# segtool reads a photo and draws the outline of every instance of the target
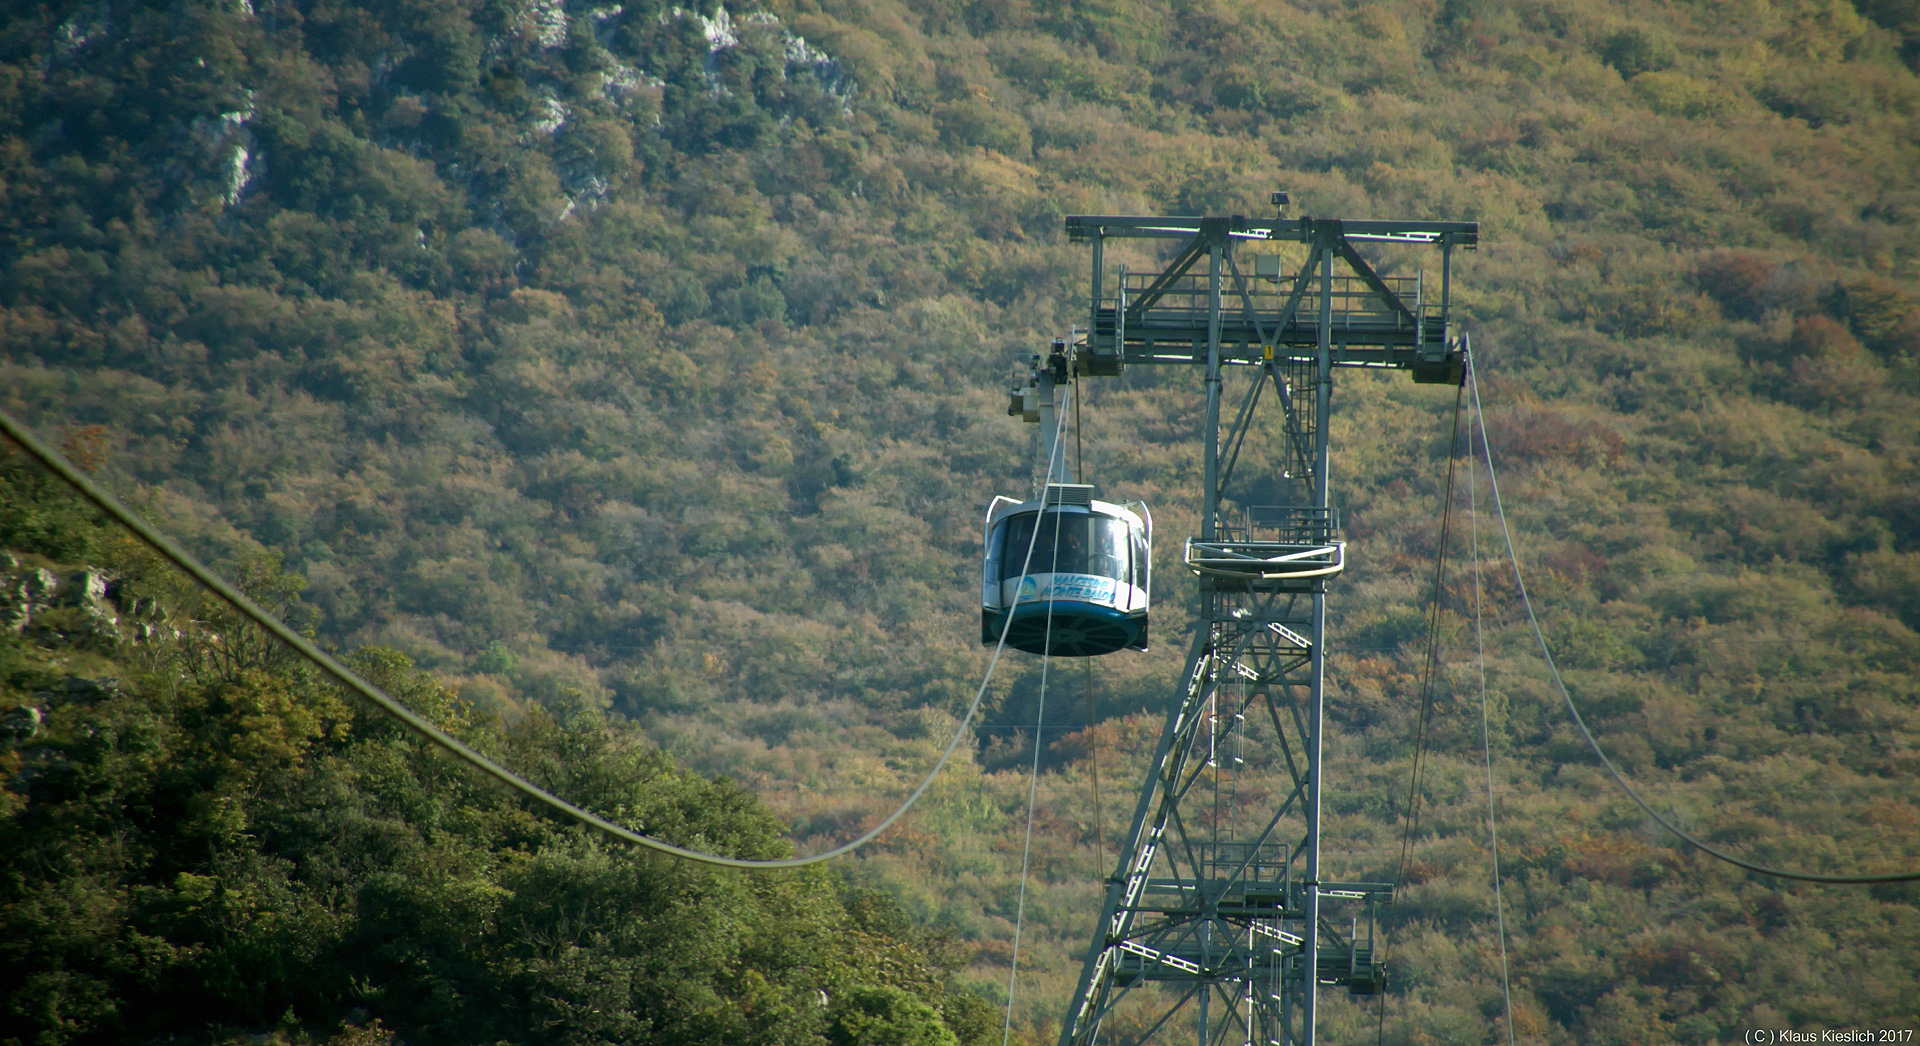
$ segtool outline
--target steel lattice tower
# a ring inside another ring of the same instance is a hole
[[[1180,688],[1141,791],[1060,1038],[1061,1045],[1193,1041],[1175,1017],[1191,1013],[1200,1043],[1314,1044],[1317,986],[1332,983],[1360,995],[1382,990],[1385,972],[1373,955],[1372,902],[1392,891],[1388,884],[1320,880],[1321,764],[1327,582],[1344,566],[1345,545],[1329,503],[1328,430],[1334,370],[1343,367],[1406,368],[1417,383],[1460,383],[1461,349],[1448,328],[1452,249],[1477,245],[1476,223],[1222,217],[1069,216],[1065,221],[1070,239],[1091,245],[1091,323],[1073,351],[1076,372],[1118,376],[1127,365],[1187,365],[1205,370],[1204,484],[1200,534],[1186,543],[1185,561],[1200,583],[1197,624]],[[1440,293],[1430,296],[1420,276],[1383,276],[1355,250],[1358,243],[1428,245],[1441,252]],[[1114,238],[1174,239],[1184,247],[1158,272],[1103,272],[1103,244]],[[1236,467],[1263,402],[1282,411],[1280,447],[1261,451],[1282,467],[1237,478]],[[1269,243],[1303,245],[1307,256],[1296,272],[1282,272],[1281,258],[1256,256],[1244,269],[1237,252]],[[1100,1036],[1102,1023],[1131,997],[1148,1011],[1127,1037]],[[1236,370],[1252,378],[1222,438],[1221,413],[1225,377]],[[1264,798],[1241,769],[1262,762],[1282,788]]]

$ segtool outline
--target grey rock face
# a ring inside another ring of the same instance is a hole
[[[25,582],[10,575],[0,575],[0,627],[17,634],[23,631],[30,621],[32,614],[32,599]]]
[[[77,676],[69,676],[50,688],[34,692],[33,697],[49,707],[64,703],[92,703],[119,695],[121,689],[119,681],[112,678],[91,679]]]
[[[37,602],[49,602],[59,588],[59,578],[49,569],[39,568],[27,573],[24,579],[25,589],[31,599]]]
[[[103,572],[87,568],[74,571],[68,574],[60,594],[64,603],[76,606],[100,606],[106,602],[111,577]]]
[[[117,577],[92,567],[71,571],[64,579],[46,568],[24,569],[16,558],[10,555],[0,562],[0,627],[29,637],[43,646],[90,645],[112,647],[128,638],[121,628],[121,602],[130,603],[150,616],[158,612],[151,600],[131,600],[123,595]],[[151,635],[150,628],[138,634]]]

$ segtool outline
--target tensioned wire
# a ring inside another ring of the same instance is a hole
[[[1470,456],[1467,469],[1467,486],[1469,497],[1469,530],[1473,585],[1474,630],[1487,805],[1487,812],[1505,1020],[1508,1046],[1514,1046],[1515,1039],[1500,860],[1492,770],[1486,665],[1484,645],[1482,579],[1478,535],[1476,463]]]
[[[1433,687],[1439,659],[1440,605],[1443,592],[1447,551],[1449,547],[1456,467],[1459,457],[1460,425],[1464,396],[1464,387],[1457,391],[1450,429],[1447,470],[1442,499],[1441,521],[1429,615],[1429,627],[1426,653],[1423,663],[1422,698],[1410,773],[1409,792],[1400,851],[1394,881],[1395,891],[1403,878],[1412,840],[1418,826],[1419,786],[1433,702]],[[1385,991],[1380,991],[1377,1009],[1377,1042],[1384,1042]],[[1392,936],[1383,930],[1382,967],[1391,955]]]
[[[1002,1046],[1009,1042],[1015,1002],[1018,961],[1024,921],[1024,909],[1030,866],[1031,843],[1037,796],[1038,771],[1042,752],[1045,702],[1050,666],[1054,600],[1047,601],[1046,620],[1034,734],[1034,750],[1030,779],[1014,935],[1011,952]],[[1084,479],[1081,469],[1078,397],[1070,385],[1067,394],[1073,406],[1075,437],[1075,480]],[[1056,511],[1051,553],[1050,573],[1058,573],[1059,536],[1065,513]],[[1044,519],[1046,496],[1044,483],[1042,489],[1042,515],[1037,517],[1029,547],[1027,566],[1031,563],[1032,544],[1040,530],[1039,519]],[[1048,477],[1052,475],[1052,456],[1057,449],[1064,463],[1064,446],[1055,435],[1055,449],[1049,451]],[[1091,701],[1091,683],[1089,674],[1089,701]]]
[[[1005,646],[1019,596],[1010,608],[985,674],[966,713],[936,764],[904,802],[881,822],[852,841],[807,857],[756,860],[730,857],[685,848],[628,829],[557,796],[486,757],[395,700],[282,623],[180,546],[118,501],[4,410],[0,410],[0,430],[42,465],[188,575],[341,684],[425,740],[542,805],[622,841],[703,864],[744,869],[796,868],[831,860],[860,848],[890,827],[926,793],[962,741],[983,700]],[[1040,527],[1036,526],[1023,561],[1023,576],[1030,563]],[[1046,475],[1050,480],[1054,466],[1050,458]]]
[[[1046,694],[1051,658],[1051,626],[1053,614],[1053,601],[1049,600],[1047,606],[1046,652],[1042,654],[1041,674],[1037,702],[1033,751],[1015,926],[1008,981],[1006,1014],[1003,1026],[1003,1046],[1009,1042],[1014,1009],[1018,962],[1024,922],[1024,910],[1030,867],[1031,844],[1037,796],[1038,772],[1043,745],[1043,734],[1040,728],[1044,720]],[[1052,568],[1058,568],[1058,539],[1064,513],[1056,512]]]
[[[1100,867],[1104,862],[1104,827],[1099,786],[1098,735],[1093,729],[1096,725],[1092,667],[1092,658],[1083,658],[1087,712],[1087,722],[1091,788],[1094,817],[1093,845],[1095,853],[1095,874],[1100,875]],[[1069,390],[1073,410],[1075,445],[1075,476],[1077,482],[1085,477],[1082,451],[1080,397]]]
[[[1433,703],[1434,687],[1439,661],[1440,606],[1444,587],[1444,573],[1449,545],[1456,467],[1459,457],[1459,430],[1464,394],[1464,388],[1457,393],[1450,432],[1447,474],[1443,493],[1441,521],[1430,610],[1428,642],[1423,665],[1422,702],[1411,769],[1409,792],[1400,857],[1395,882],[1403,878],[1413,836],[1418,832],[1420,801],[1419,784],[1422,772]]]
[[[1693,836],[1655,810],[1626,779],[1598,743],[1582,717],[1556,665],[1522,577],[1511,529],[1505,514],[1490,451],[1473,353],[1465,353],[1468,380],[1472,390],[1474,414],[1479,426],[1480,447],[1488,472],[1489,486],[1516,586],[1535,638],[1551,678],[1572,721],[1615,784],[1654,821],[1692,847],[1716,859],[1756,873],[1796,881],[1835,884],[1867,884],[1920,881],[1920,869],[1900,872],[1838,875],[1785,870],[1744,860]]]

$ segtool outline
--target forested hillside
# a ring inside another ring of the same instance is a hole
[[[1083,315],[1085,253],[1061,233],[1065,213],[1264,213],[1269,190],[1290,189],[1297,214],[1478,220],[1484,245],[1454,271],[1524,568],[1569,682],[1616,761],[1695,831],[1754,859],[1824,871],[1920,866],[1920,231],[1920,8],[1902,0],[1211,2],[1136,0],[805,0],[697,10],[632,1],[10,3],[0,43],[0,405],[80,452],[104,482],[210,559],[280,588],[301,621],[473,735],[552,766],[586,802],[722,803],[741,847],[817,849],[874,822],[932,762],[985,668],[972,603],[983,505],[1030,482],[1029,431],[1002,412],[1008,370]],[[75,622],[6,634],[5,701],[40,713],[13,738],[8,838],[41,840],[88,795],[120,839],[177,855],[118,860],[97,904],[49,856],[7,864],[8,964],[45,976],[8,996],[8,1035],[26,1042],[121,1041],[143,998],[228,998],[191,913],[217,890],[266,881],[305,923],[228,917],[221,932],[312,934],[271,953],[307,1001],[263,993],[225,1030],[176,1021],[138,1034],[216,1035],[271,1026],[324,1042],[354,1007],[413,1041],[546,1041],[524,1024],[460,1025],[427,983],[505,943],[489,931],[360,967],[338,948],[386,901],[356,820],[389,822],[420,891],[476,891],[473,911],[544,905],[540,862],[605,862],[607,884],[692,873],[592,846],[430,761],[401,768],[377,724],[283,662],[235,705],[202,666],[129,639],[74,653]],[[1602,780],[1547,683],[1507,575],[1487,562],[1489,676],[1519,1040],[1733,1042],[1746,1028],[1910,1024],[1920,949],[1915,887],[1803,887],[1726,869],[1676,847]],[[1065,1004],[1134,787],[1185,646],[1179,542],[1195,513],[1200,393],[1192,374],[1132,371],[1086,384],[1085,470],[1108,497],[1147,499],[1161,527],[1154,651],[1105,657],[1051,709],[1014,1028],[1043,1039]],[[1454,390],[1347,373],[1336,390],[1334,481],[1353,563],[1333,593],[1329,841],[1355,879],[1394,875]],[[749,892],[743,941],[795,904],[828,936],[843,914],[932,973],[847,980],[887,988],[908,1042],[990,1033],[963,998],[1005,1004],[1039,662],[1006,664],[971,753],[902,825],[833,878],[674,892],[688,925]],[[1426,813],[1395,928],[1386,1036],[1407,1043],[1483,1042],[1501,1033],[1464,524],[1457,520]],[[16,511],[32,472],[9,471],[7,541],[25,567],[104,568],[153,586],[154,613],[221,633],[218,613],[65,510]],[[604,1041],[740,1041],[726,1027],[659,1024],[719,1007],[631,990]],[[644,898],[595,945],[616,966],[664,947]],[[126,796],[197,792],[263,805],[248,815],[129,813]],[[895,1042],[829,1006],[786,1035]],[[55,755],[113,778],[55,789],[25,769]],[[56,894],[122,942],[105,951],[47,912]],[[1372,1040],[1372,1016],[1335,999],[1329,1041]],[[263,748],[226,715],[308,732]],[[261,871],[337,845],[337,871]],[[107,672],[113,700],[44,697]],[[404,770],[428,811],[368,784]],[[742,988],[711,970],[687,975],[737,1008]],[[193,739],[122,743],[137,719]]]
[[[543,819],[328,684],[232,611],[197,600],[144,549],[79,508],[63,488],[16,459],[0,466],[0,540],[26,555],[0,558],[10,630],[0,636],[0,670],[30,701],[7,716],[0,858],[0,982],[6,984],[0,1030],[8,1042],[268,1041],[380,1046],[401,1042],[982,1043],[994,1020],[985,1001],[947,986],[964,954],[947,935],[914,930],[892,899],[818,871],[734,875],[604,842],[588,830]],[[789,856],[780,825],[737,786],[677,771],[660,751],[590,711],[559,721],[538,708],[504,731],[392,650],[369,648],[352,658],[358,671],[429,719],[536,781],[681,843],[757,858]],[[256,598],[282,604],[295,588],[267,557],[250,562],[240,578]]]

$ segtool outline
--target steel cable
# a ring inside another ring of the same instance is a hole
[[[1104,861],[1104,826],[1099,788],[1099,742],[1095,727],[1095,704],[1092,671],[1092,658],[1084,658],[1083,662],[1085,673],[1087,712],[1087,726],[1094,824],[1095,874],[1099,875]],[[1082,455],[1080,397],[1072,393],[1075,445],[1075,479],[1080,482],[1084,477],[1084,463]]]
[[[1403,824],[1403,837],[1394,883],[1396,891],[1403,878],[1412,840],[1418,824],[1418,792],[1432,706],[1433,682],[1438,662],[1439,616],[1454,494],[1455,467],[1459,457],[1460,423],[1464,398],[1464,387],[1456,392],[1448,448],[1448,466],[1443,495],[1440,534],[1431,600],[1427,649],[1423,664],[1422,703],[1410,773],[1408,805]],[[1385,991],[1381,991],[1378,1008],[1377,1041],[1384,1042]],[[1392,939],[1383,928],[1382,967],[1390,956]]]
[[[1002,1046],[1009,1042],[1014,1008],[1019,954],[1024,924],[1024,911],[1030,867],[1031,844],[1037,797],[1037,781],[1043,746],[1043,731],[1046,693],[1051,659],[1051,628],[1053,608],[1050,599],[1047,612],[1047,652],[1042,655],[1041,675],[1038,693],[1032,759],[1015,924],[1011,953]],[[1063,513],[1056,513],[1056,530],[1054,542],[1054,568],[1058,566],[1058,533]]]
[[[1422,702],[1410,779],[1409,794],[1400,858],[1395,880],[1396,886],[1403,876],[1413,836],[1417,833],[1419,820],[1419,786],[1433,702],[1434,680],[1438,669],[1440,612],[1447,552],[1450,539],[1451,514],[1460,434],[1459,429],[1464,393],[1463,389],[1457,392],[1450,434],[1447,474],[1444,487],[1441,523],[1430,609],[1429,631],[1426,653],[1423,663]]]
[[[1474,600],[1473,604],[1480,715],[1482,732],[1488,823],[1504,1009],[1508,1046],[1514,1046],[1513,1011],[1511,994],[1499,844],[1496,819],[1492,769],[1485,652],[1484,648],[1482,579],[1480,553],[1478,545],[1477,489],[1473,463],[1470,459],[1467,470],[1467,486],[1469,497],[1469,528]]]
[[[1028,798],[1014,937],[1012,943],[1002,1046],[1006,1046],[1010,1038],[1014,1007],[1019,953],[1024,923],[1024,909],[1030,865],[1031,842],[1037,796],[1038,771],[1041,758],[1046,694],[1051,660],[1052,623],[1054,599],[1047,602],[1046,623],[1034,733],[1034,748]],[[1058,573],[1060,538],[1065,513],[1056,511],[1051,547],[1050,573]],[[1037,517],[1022,574],[1024,578],[1031,563],[1032,549],[1041,528],[1039,522],[1044,516],[1046,506],[1045,483],[1042,484],[1041,515]],[[1070,389],[1067,394],[1071,398],[1075,420],[1075,481],[1081,480],[1079,450],[1078,399]],[[1054,442],[1063,460],[1065,450],[1056,435]],[[1053,451],[1049,451],[1048,476],[1052,474]]]
[[[625,842],[703,864],[742,869],[798,868],[837,858],[862,847],[895,823],[926,793],[959,746],[983,700],[1005,646],[1019,596],[1010,608],[985,674],[966,713],[939,760],[905,801],[881,822],[852,841],[807,857],[757,860],[729,857],[685,848],[630,830],[557,796],[486,757],[389,696],[282,623],[104,490],[5,411],[0,409],[0,430],[43,466],[189,576],[337,681],[425,740],[512,789],[550,809]],[[1034,544],[1031,538],[1022,574],[1030,563]],[[1052,476],[1052,460],[1046,475]]]
[[[1920,870],[1871,874],[1834,875],[1785,870],[1741,859],[1696,838],[1660,814],[1633,788],[1598,743],[1582,717],[1556,666],[1523,579],[1512,535],[1497,482],[1479,392],[1476,366],[1471,351],[1465,353],[1474,410],[1480,433],[1480,447],[1488,472],[1490,489],[1517,589],[1550,676],[1574,725],[1617,786],[1652,819],[1687,844],[1716,859],[1756,873],[1795,881],[1852,885],[1920,881]]]

